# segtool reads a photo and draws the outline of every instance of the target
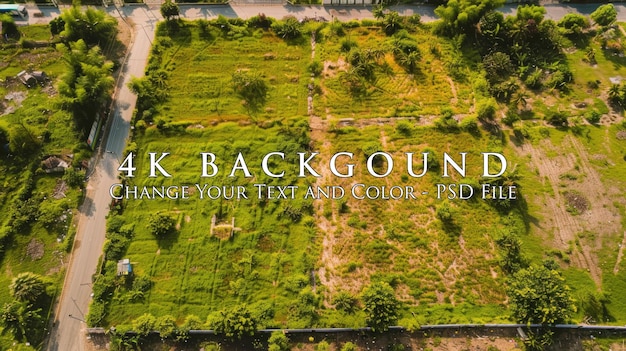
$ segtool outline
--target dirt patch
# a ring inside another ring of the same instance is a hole
[[[616,133],[616,138],[619,140],[626,140],[626,130],[621,130]]]
[[[28,243],[26,251],[26,254],[30,259],[34,261],[38,260],[42,258],[44,254],[44,243],[38,239],[34,238]]]
[[[589,207],[589,203],[585,196],[580,193],[576,191],[566,191],[562,194],[565,200],[566,207],[569,212],[575,215],[583,214],[587,211]]]
[[[60,199],[66,197],[65,192],[67,191],[68,187],[65,181],[61,180],[58,180],[54,190],[53,193],[52,197],[56,199]]]
[[[23,91],[13,91],[4,96],[4,100],[1,104],[0,110],[3,110],[2,115],[6,115],[12,113],[20,107],[21,107],[22,103],[27,97],[27,93]]]

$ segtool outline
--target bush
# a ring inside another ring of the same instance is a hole
[[[357,43],[356,42],[346,38],[347,39],[343,39],[340,44],[340,49],[341,51],[346,53],[351,51],[352,49],[357,47]]]
[[[476,132],[480,129],[478,129],[477,117],[472,115],[463,118],[460,123],[459,126],[462,130],[469,132]]]
[[[323,65],[320,61],[316,60],[315,60],[308,65],[308,70],[312,75],[316,77],[320,75],[323,71],[324,66]]]
[[[597,124],[600,122],[602,114],[596,110],[593,110],[586,113],[585,114],[585,118],[589,123],[593,124]]]
[[[272,332],[268,341],[268,351],[290,351],[289,341],[288,337],[284,333],[279,331]]]
[[[479,120],[483,121],[490,120],[494,120],[497,108],[496,102],[492,99],[487,99],[478,102],[476,109],[477,109],[477,116]]]
[[[271,29],[280,37],[284,39],[294,39],[300,37],[302,34],[302,25],[295,16],[286,16],[283,20],[275,22],[271,24]]]
[[[357,351],[357,347],[354,343],[350,342],[347,342],[342,346],[341,351]]]
[[[567,116],[565,113],[558,111],[551,110],[546,113],[545,118],[547,122],[555,126],[567,126],[568,122],[567,120]]]
[[[153,235],[160,237],[164,236],[168,234],[174,230],[176,222],[174,218],[168,215],[164,214],[154,214],[150,216],[148,227]]]

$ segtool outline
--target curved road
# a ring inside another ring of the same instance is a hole
[[[132,18],[133,25],[133,40],[116,89],[114,108],[111,113],[110,130],[103,143],[105,149],[97,156],[93,172],[87,184],[87,194],[80,210],[74,248],[67,271],[61,296],[56,310],[54,323],[47,345],[47,350],[56,351],[86,351],[85,318],[91,298],[91,278],[96,272],[98,260],[101,254],[105,237],[106,217],[111,199],[109,195],[109,187],[117,181],[117,168],[127,141],[130,128],[130,122],[136,101],[136,96],[129,91],[127,84],[132,76],[142,76],[146,64],[156,25],[161,18],[158,6],[135,5],[119,8],[110,6],[107,10],[113,17]],[[221,15],[232,18],[236,17],[247,18],[263,13],[270,17],[281,18],[287,15],[293,15],[299,18],[321,16],[329,19],[336,17],[341,20],[373,18],[370,7],[358,6],[328,7],[318,6],[309,6],[235,4],[202,6],[194,5],[181,5],[181,16],[191,19],[203,18],[211,19]],[[597,8],[598,4],[557,4],[545,5],[547,18],[558,20],[568,13],[576,12],[588,15]],[[31,15],[27,23],[46,23],[61,13],[58,8],[27,6]],[[403,5],[391,7],[403,15],[420,14],[423,21],[435,21],[434,7],[423,5],[409,6]],[[616,4],[619,21],[626,21],[626,5]],[[499,10],[505,14],[515,14],[517,4],[509,4]],[[33,12],[41,12],[44,17],[34,17]]]

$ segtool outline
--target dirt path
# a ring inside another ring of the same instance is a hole
[[[447,76],[446,78],[448,82],[450,85],[451,91],[453,95],[453,96],[450,101],[451,106],[452,105],[456,105],[458,103],[458,99],[457,94],[456,87],[451,77]]]

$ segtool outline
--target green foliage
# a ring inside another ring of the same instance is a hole
[[[330,350],[330,346],[328,342],[325,340],[323,340],[319,342],[314,348],[315,351],[328,351]]]
[[[40,340],[41,334],[40,330],[44,327],[44,321],[41,315],[41,308],[36,308],[32,305],[16,301],[5,303],[0,313],[0,324],[2,327],[2,334],[9,333],[18,341],[27,341],[30,343],[37,344]]]
[[[513,71],[513,65],[509,55],[505,53],[501,52],[495,52],[485,56],[483,59],[483,66],[485,69],[487,78],[491,81],[499,81],[507,79]]]
[[[358,300],[348,292],[344,291],[339,291],[333,298],[332,302],[337,310],[343,311],[347,313],[353,313],[356,311]]]
[[[20,273],[16,278],[14,278],[9,286],[10,294],[17,300],[21,302],[34,302],[46,293],[46,285],[43,280],[39,275],[29,272]]]
[[[441,116],[434,121],[435,127],[441,130],[453,131],[458,129],[458,121],[454,118],[454,114],[451,109],[446,107],[441,110]]]
[[[508,231],[506,231],[498,238],[495,241],[500,251],[500,257],[499,262],[502,269],[505,273],[513,274],[527,266],[527,262],[521,252],[521,248],[522,242],[516,235]]]
[[[551,110],[548,110],[545,116],[546,121],[552,125],[560,127],[565,126],[568,124],[567,115],[563,112],[556,110]]]
[[[277,21],[271,24],[271,29],[280,37],[284,39],[294,39],[298,38],[302,36],[302,25],[295,16],[287,16],[280,21]]]
[[[610,25],[616,20],[617,16],[617,12],[613,4],[605,4],[601,5],[590,15],[591,19],[599,25],[605,27]]]
[[[63,58],[67,66],[67,71],[59,83],[58,88],[62,98],[64,108],[72,112],[79,128],[84,129],[90,127],[97,113],[109,98],[115,81],[112,76],[113,63],[105,60],[98,46],[88,48],[87,43],[81,39],[77,41],[69,43],[69,48],[63,44],[57,44],[57,50],[63,53]]]
[[[0,21],[2,29],[2,35],[5,36],[12,38],[19,38],[20,34],[19,30],[15,22],[15,21],[10,15],[6,14],[0,14]]]
[[[357,351],[357,347],[354,343],[350,342],[346,342],[341,348],[341,351]]]
[[[160,9],[161,15],[168,21],[169,21],[175,18],[179,17],[180,11],[178,4],[174,3],[170,0],[166,0],[161,6]]]
[[[382,25],[384,30],[387,35],[392,35],[399,30],[403,28],[402,19],[396,11],[388,11],[382,19]]]
[[[156,319],[151,313],[146,313],[134,320],[132,324],[133,326],[133,330],[141,336],[147,336],[150,332],[154,330],[156,325]]]
[[[88,314],[86,318],[86,322],[88,326],[93,327],[100,326],[102,321],[106,314],[106,305],[101,301],[93,300],[89,306],[89,310]]]
[[[176,337],[178,341],[187,341],[189,338],[189,330],[199,330],[203,328],[203,322],[198,316],[194,315],[187,315],[182,325],[178,328],[177,337]]]
[[[323,63],[317,60],[315,60],[311,62],[307,68],[310,73],[314,76],[316,77],[320,75],[322,72],[324,67]]]
[[[207,320],[207,327],[214,330],[216,334],[221,334],[230,339],[240,339],[244,336],[248,335],[252,335],[257,331],[258,325],[257,319],[252,314],[246,305],[240,305],[235,307],[217,312],[210,315]]]
[[[59,34],[68,42],[73,42],[83,40],[88,46],[98,45],[102,47],[106,47],[112,44],[116,40],[117,28],[117,22],[114,18],[110,16],[104,11],[89,7],[83,11],[80,6],[75,5],[63,11],[60,16],[64,24],[64,30]]]
[[[478,102],[476,108],[477,118],[482,121],[493,120],[495,117],[497,109],[497,103],[492,99],[485,99]]]
[[[62,17],[60,16],[59,16],[52,19],[49,24],[50,28],[50,31],[53,36],[58,35],[63,31],[65,27],[65,23]]]
[[[268,342],[268,351],[290,351],[289,341],[288,337],[284,333],[280,331],[275,331],[271,333]]]
[[[454,211],[450,205],[449,202],[445,201],[437,205],[435,211],[436,215],[442,222],[446,223],[450,223],[454,221]]]
[[[75,170],[77,169],[71,167],[64,170],[63,180],[70,186],[75,187],[83,186],[82,185],[85,178],[85,172],[83,171]]]
[[[441,5],[435,9],[435,14],[442,20],[438,25],[437,30],[442,33],[451,36],[464,33],[470,33],[484,15],[504,4],[504,0],[450,0],[445,5]]]
[[[156,319],[154,326],[155,330],[159,332],[161,338],[165,339],[170,338],[178,333],[178,328],[176,324],[176,320],[173,316],[169,315],[165,315],[160,317]]]
[[[607,309],[606,304],[610,303],[610,300],[606,294],[595,292],[597,293],[588,292],[580,302],[580,306],[586,319],[593,323],[602,323],[612,318]]]
[[[386,283],[379,283],[372,283],[363,293],[362,298],[366,315],[366,321],[373,331],[380,332],[388,330],[388,327],[394,324],[398,318],[400,303],[396,298],[393,288]]]
[[[598,111],[594,109],[585,113],[585,118],[589,123],[593,124],[597,124],[600,122],[602,114]]]
[[[148,227],[151,233],[157,237],[162,237],[167,235],[172,232],[175,228],[176,220],[172,216],[165,214],[154,214],[150,216],[150,221]]]
[[[9,147],[12,154],[21,157],[27,157],[37,152],[41,145],[40,141],[29,126],[22,124],[17,124],[10,127],[8,131]]]
[[[509,286],[507,292],[511,303],[510,307],[516,321],[524,324],[528,323],[551,324],[564,323],[568,321],[574,309],[573,302],[570,296],[569,288],[565,283],[564,279],[558,271],[541,266],[531,266],[528,268],[519,270],[509,281]]]
[[[270,28],[274,20],[273,18],[269,17],[268,18],[265,14],[261,13],[261,14],[252,17],[248,19],[248,26],[254,28],[261,28],[266,30]]]
[[[581,35],[583,30],[589,28],[590,24],[586,16],[576,13],[568,13],[558,22],[558,26],[564,29],[564,34],[569,35]]]
[[[237,71],[232,76],[232,85],[235,93],[242,97],[250,108],[253,110],[260,108],[266,102],[268,90],[268,87],[265,81],[260,74],[241,71]]]

